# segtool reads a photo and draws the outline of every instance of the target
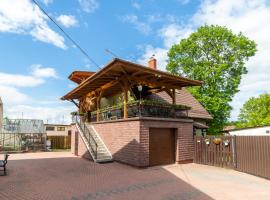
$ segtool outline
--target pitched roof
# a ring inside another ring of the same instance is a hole
[[[169,73],[154,69],[128,61],[116,58],[115,58],[103,68],[82,82],[77,87],[61,98],[63,100],[77,99],[85,95],[90,92],[100,88],[106,84],[114,82],[113,87],[110,87],[109,94],[121,91],[122,89],[117,80],[121,77],[125,76],[129,76],[135,79],[139,79],[151,84],[160,85],[164,82],[172,88],[179,88],[187,86],[197,86],[202,84],[202,81],[193,80],[186,78],[174,75]],[[146,77],[148,78],[141,78]]]
[[[188,111],[188,116],[191,118],[210,119],[211,121],[212,117],[202,105],[188,92],[186,88],[182,88],[181,90],[176,90],[176,104],[186,105],[192,108],[189,110]],[[150,95],[150,98],[158,98],[159,100],[163,100],[162,99],[170,103],[172,103],[172,98],[165,92],[161,92],[159,93]]]

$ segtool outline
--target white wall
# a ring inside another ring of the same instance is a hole
[[[252,128],[244,129],[240,130],[230,131],[229,132],[230,135],[247,136],[270,136],[270,130],[270,126],[266,126],[264,127]],[[269,133],[267,133],[268,131]]]
[[[47,136],[68,136],[68,131],[71,130],[71,126],[61,125],[63,126],[59,125],[49,125],[49,124],[47,125],[46,123],[45,128]],[[63,131],[59,131],[58,132],[57,127],[65,127],[65,130]],[[54,127],[54,131],[46,130],[46,127]]]

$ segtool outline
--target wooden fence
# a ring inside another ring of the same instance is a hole
[[[220,137],[221,140],[219,145],[216,145],[214,142],[215,137],[209,136],[211,137],[206,137],[196,136],[195,139],[195,151],[194,160],[196,163],[209,165],[228,168],[234,168],[234,160],[233,145],[230,145],[234,142],[232,137],[226,137],[224,136]]]
[[[51,142],[51,149],[70,149],[71,147],[71,136],[47,136],[47,140],[50,140]]]
[[[240,171],[252,174],[258,176],[270,179],[270,136],[237,136],[236,139],[236,169]]]
[[[270,136],[217,136],[219,137],[211,136],[203,137],[199,136],[195,136],[194,141],[194,161],[195,163],[235,169],[239,171],[270,179]]]

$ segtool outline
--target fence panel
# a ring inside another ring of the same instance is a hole
[[[240,171],[258,176],[270,179],[270,136],[237,136],[236,139],[236,158],[237,160],[236,165],[236,169]]]
[[[194,160],[195,163],[209,165],[227,168],[234,168],[234,157],[233,152],[234,154],[233,146],[234,142],[232,136],[218,136],[220,137],[210,136],[203,137],[201,136],[195,136],[194,141],[195,145]],[[218,141],[215,141],[216,137],[220,139],[218,144],[217,145]]]
[[[71,147],[71,136],[47,136],[47,140],[50,140],[51,142],[51,149],[70,149]]]

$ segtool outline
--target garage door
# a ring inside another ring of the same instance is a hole
[[[150,153],[149,164],[150,166],[157,165],[161,165],[174,163],[175,161],[175,138],[174,129],[164,128],[150,128],[149,133],[149,155]]]

